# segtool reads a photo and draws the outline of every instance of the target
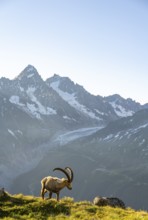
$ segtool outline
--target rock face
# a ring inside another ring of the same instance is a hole
[[[123,201],[118,198],[109,197],[111,198],[106,197],[102,197],[96,196],[98,197],[95,197],[93,201],[94,205],[103,206],[107,206],[116,207],[125,208],[125,205]]]

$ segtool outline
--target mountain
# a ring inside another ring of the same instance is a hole
[[[114,110],[118,116],[123,117],[131,116],[132,115],[136,112],[143,109],[147,108],[147,107],[146,103],[145,105],[141,105],[141,104],[134,101],[131,98],[125,99],[120,96],[121,95],[116,94],[106,97],[105,98],[106,101],[111,104],[114,109]]]
[[[107,123],[118,118],[132,115],[137,111],[141,110],[142,109],[147,107],[145,105],[145,107],[136,102],[131,99],[127,99],[127,100],[118,95],[109,96],[107,97],[95,96],[89,93],[81,86],[77,84],[75,84],[67,77],[61,77],[55,74],[54,76],[46,80],[47,84],[51,87],[66,101],[77,110],[83,112],[88,115],[89,115],[89,117],[104,121]]]
[[[118,95],[104,97],[92,95],[80,85],[76,84],[67,77],[61,77],[56,74],[44,81],[35,68],[29,64],[13,81],[5,78],[0,78],[0,153],[0,172],[1,176],[0,185],[10,189],[12,193],[18,193],[20,192],[38,195],[40,191],[40,182],[41,178],[47,175],[55,175],[52,171],[53,168],[59,166],[63,167],[70,166],[74,169],[75,177],[73,195],[77,200],[86,199],[91,199],[98,194],[102,196],[120,196],[124,198],[127,204],[131,205],[135,208],[147,208],[147,194],[146,190],[147,184],[147,160],[148,104],[142,105],[130,99],[125,99]],[[138,201],[136,200],[135,195],[138,195]],[[63,190],[63,195],[68,192]],[[80,185],[83,186],[80,192]]]
[[[52,171],[54,167],[65,167],[68,165],[73,168],[74,174],[73,188],[72,192],[67,190],[61,191],[61,196],[71,196],[78,200],[92,200],[96,195],[121,198],[127,206],[133,207],[136,209],[142,209],[147,210],[148,196],[147,188],[148,186],[148,139],[147,135],[148,131],[148,110],[142,110],[133,116],[132,116],[111,122],[108,126],[86,137],[80,136],[76,139],[72,139],[73,133],[69,136],[65,137],[70,139],[66,142],[57,141],[54,149],[50,149],[46,155],[34,169],[17,177],[11,187],[11,191],[17,193],[21,192],[36,195],[40,195],[40,180],[45,176],[50,175],[54,176],[57,175],[62,177],[60,173],[56,174]]]

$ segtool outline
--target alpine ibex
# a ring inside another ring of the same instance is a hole
[[[53,171],[57,170],[61,171],[66,175],[67,179],[63,178],[60,179],[60,178],[50,176],[44,177],[41,181],[41,193],[42,199],[44,199],[44,195],[48,190],[49,194],[49,198],[53,197],[52,196],[52,193],[56,193],[57,197],[57,201],[59,201],[59,196],[60,190],[61,190],[65,187],[66,187],[70,190],[72,189],[73,173],[72,169],[69,167],[64,168],[66,169],[58,168],[53,169]]]

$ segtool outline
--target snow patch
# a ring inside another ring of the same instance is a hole
[[[12,134],[11,135],[17,139],[17,138],[13,131],[9,129],[8,128],[8,133]]]
[[[113,135],[114,134],[110,134],[108,135],[104,138],[98,139],[101,141],[109,141],[107,142],[111,141],[115,141],[120,140],[124,138],[125,138],[129,139],[133,137],[131,136],[137,134],[140,130],[148,126],[148,123],[147,123],[145,124],[144,124],[140,126],[135,128],[129,129],[127,131],[123,131],[119,132],[118,133]],[[139,146],[143,145],[146,141],[144,138],[139,144]],[[136,138],[133,139],[134,142],[138,140],[137,136]]]
[[[43,115],[52,115],[56,114],[56,111],[53,109],[52,108],[43,106],[37,99],[34,94],[34,93],[36,89],[33,87],[29,87],[26,92],[27,92],[27,93],[31,100],[33,102],[37,105],[35,106],[33,103],[32,105],[28,104],[27,107],[28,107],[30,111],[38,117],[39,117],[38,113],[42,114]]]
[[[124,117],[131,116],[135,113],[132,111],[127,110],[120,105],[116,104],[115,100],[114,102],[109,102],[112,106],[113,107],[115,112],[119,117]]]
[[[96,112],[101,115],[108,115],[103,112],[100,112],[99,110],[95,109]]]
[[[15,104],[20,106],[24,106],[24,104],[20,102],[20,97],[18,96],[11,96],[9,100],[12,104]]]
[[[113,134],[111,134],[109,135],[102,140],[107,141],[113,138]]]
[[[27,72],[31,72],[35,70],[33,66],[30,66],[27,68]]]
[[[29,78],[30,78],[34,76],[34,73],[30,74],[26,77]]]
[[[39,113],[38,114],[37,109],[34,104],[27,103],[27,107],[30,113],[36,117],[37,119],[41,119],[41,117]]]
[[[55,81],[57,82],[52,82],[50,85],[61,97],[73,107],[84,114],[88,115],[91,118],[99,120],[99,121],[102,120],[102,119],[98,117],[92,112],[87,109],[86,108],[85,106],[81,104],[76,100],[75,93],[70,94],[59,89],[59,85],[60,81]]]
[[[26,92],[29,97],[33,103],[28,103],[24,104],[20,102],[20,97],[18,96],[14,96],[16,95],[11,96],[9,100],[11,103],[16,105],[20,107],[26,112],[32,116],[38,118],[36,119],[41,119],[41,115],[53,115],[57,114],[55,110],[47,106],[48,107],[43,106],[37,99],[34,94],[34,93],[36,89],[33,87],[29,87],[27,91]]]
[[[71,118],[67,116],[63,116],[63,119],[69,120],[73,120]]]

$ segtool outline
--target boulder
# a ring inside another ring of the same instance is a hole
[[[124,203],[121,199],[114,197],[100,197],[98,196],[94,198],[93,203],[94,205],[103,206],[107,206],[116,207],[125,208],[125,204]]]

